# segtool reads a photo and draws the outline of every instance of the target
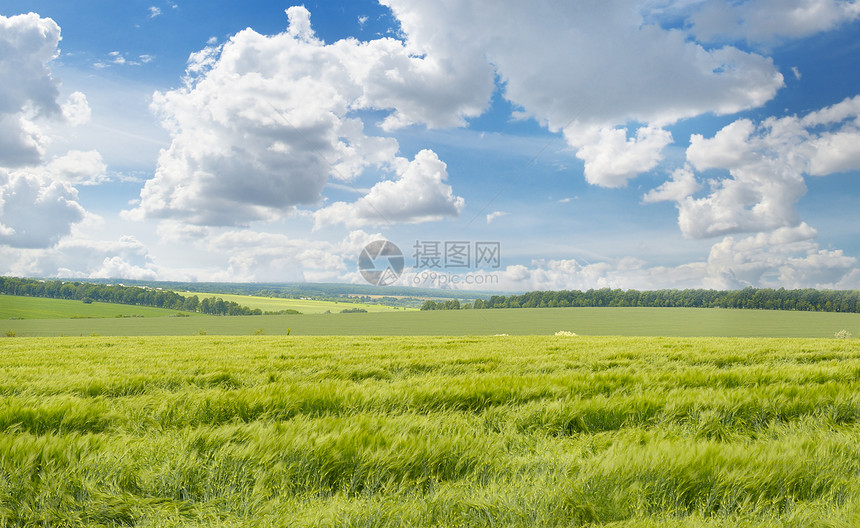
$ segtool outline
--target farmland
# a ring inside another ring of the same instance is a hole
[[[99,526],[593,526],[638,527],[856,526],[860,521],[860,349],[859,340],[583,337],[404,337],[191,336],[153,337],[16,338],[0,340],[0,428],[6,432],[0,439],[0,525]]]
[[[844,329],[856,335],[860,332],[860,314],[692,308],[545,308],[541,309],[509,309],[438,311],[393,310],[376,313],[327,313],[269,316],[201,316],[191,317],[22,320],[0,320],[0,333],[11,332],[19,336],[158,335],[185,336],[202,333],[210,335],[251,335],[259,333],[271,335],[388,335],[488,335],[501,334],[524,335],[550,335],[562,329],[584,335],[759,337],[833,337],[835,332]],[[111,304],[119,314],[135,307]],[[75,306],[86,307],[78,301]]]
[[[235,302],[240,305],[254,309],[258,308],[265,312],[275,312],[285,310],[296,310],[304,314],[315,314],[328,312],[336,313],[346,309],[363,309],[370,313],[377,312],[388,312],[402,309],[384,305],[350,302],[343,302],[303,299],[267,297],[244,295],[183,292],[176,292],[184,296],[195,295],[202,297],[215,297],[220,298],[227,302]]]
[[[178,311],[138,306],[99,302],[85,304],[78,300],[49,299],[6,295],[0,295],[0,320],[7,319],[61,319],[86,318],[139,317],[163,317],[175,315]]]

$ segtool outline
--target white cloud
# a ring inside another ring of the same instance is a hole
[[[135,265],[124,260],[120,257],[115,256],[113,257],[107,257],[103,260],[100,268],[89,274],[88,278],[118,278],[140,280],[155,280],[159,277],[156,270]]]
[[[42,248],[54,245],[63,237],[70,234],[73,226],[85,219],[86,213],[78,202],[78,191],[73,185],[91,185],[101,183],[107,179],[106,167],[97,151],[70,151],[64,155],[53,159],[43,166],[12,170],[0,168],[0,245],[7,245],[18,248]]]
[[[40,128],[32,121],[20,114],[16,115],[5,115],[0,112],[0,166],[15,167],[38,164],[44,152],[44,146],[47,139]]]
[[[198,225],[241,225],[258,220],[272,220],[290,213],[296,205],[317,205],[328,178],[351,180],[369,166],[384,167],[394,161],[398,146],[393,138],[367,137],[354,111],[372,108],[389,112],[380,125],[386,130],[417,124],[438,127],[459,126],[488,108],[496,74],[503,79],[505,97],[552,130],[562,130],[585,162],[587,181],[607,187],[622,186],[638,173],[655,167],[672,138],[661,125],[706,112],[729,113],[763,104],[782,86],[782,78],[769,59],[728,47],[707,51],[680,33],[645,23],[635,2],[627,1],[607,6],[539,6],[508,1],[430,2],[387,0],[405,34],[405,42],[383,37],[366,43],[349,38],[327,45],[315,37],[306,8],[288,8],[289,27],[281,34],[266,37],[249,29],[236,34],[222,46],[213,46],[191,55],[185,88],[155,94],[153,106],[174,141],[161,155],[155,177],[146,183],[135,217],[174,218]],[[355,204],[342,214],[366,223],[375,215]],[[623,125],[632,121],[642,123],[630,139]],[[381,181],[377,194],[392,185]]]
[[[799,225],[801,221],[794,204],[806,193],[805,175],[825,175],[833,173],[860,169],[860,95],[802,117],[769,118],[758,125],[747,119],[738,120],[726,126],[709,139],[695,133],[691,138],[687,153],[688,168],[645,196],[643,201],[675,200],[679,209],[679,225],[684,235],[695,239],[737,233],[765,232]],[[706,196],[696,198],[690,195],[700,190],[693,171],[728,171],[728,178],[718,174],[707,181],[710,188]]]
[[[53,179],[79,185],[97,185],[108,180],[107,169],[99,152],[94,150],[88,151],[80,151],[72,150],[61,156],[55,158],[46,164],[44,173]]]
[[[661,161],[663,148],[672,143],[672,137],[670,133],[659,128],[643,127],[637,130],[635,137],[627,138],[627,128],[621,129],[611,128],[593,129],[583,133],[574,132],[568,134],[568,141],[579,148],[576,156],[585,161],[585,178],[591,184],[612,188],[625,186],[627,181],[638,174],[652,169]]]
[[[838,128],[834,130],[826,130],[810,140],[809,145],[812,152],[809,162],[809,174],[818,176],[860,169],[860,96],[855,96],[839,103],[809,114],[800,120],[801,126],[812,128],[839,124]]]
[[[431,128],[465,126],[467,118],[479,116],[487,109],[495,86],[492,68],[480,54],[464,52],[460,54],[438,56],[433,49],[424,47],[417,49],[411,46],[412,39],[410,35],[405,48],[401,42],[390,38],[376,40],[356,46],[351,50],[350,73],[362,87],[360,105],[371,108],[394,110],[382,123],[383,130],[392,130],[416,124],[424,124]]]
[[[860,114],[860,96],[856,96],[852,98],[847,98],[841,102],[810,113],[803,117],[801,121],[801,125],[808,127],[837,123],[847,120],[854,120],[856,125],[857,118]]]
[[[71,237],[61,240],[55,247],[43,249],[6,250],[0,247],[0,256],[5,257],[5,266],[0,268],[0,273],[16,276],[65,277],[72,278],[119,278],[149,280],[161,278],[161,270],[155,266],[147,248],[133,236],[125,236],[113,241]]]
[[[159,7],[155,6],[150,6],[149,9],[149,18],[151,19],[156,17],[162,14],[161,10]]]
[[[736,3],[731,3],[720,0],[708,0],[691,18],[693,35],[704,41],[727,40],[742,40],[770,44],[786,38],[801,38],[831,29],[860,17],[860,3],[855,0],[753,0]]]
[[[60,107],[56,101],[59,94],[57,81],[53,79],[48,65],[58,54],[57,46],[60,39],[60,27],[52,20],[31,14],[8,17],[0,15],[0,77],[3,81],[0,85],[0,166],[12,167],[38,163],[43,152],[45,140],[34,120],[44,118],[55,118],[63,116]]]
[[[173,138],[171,147],[161,152],[155,176],[144,187],[136,217],[174,218],[198,225],[240,225],[257,220],[272,220],[289,214],[295,206],[316,204],[329,177],[349,182],[369,166],[385,167],[393,163],[398,147],[395,139],[365,136],[362,121],[349,113],[358,108],[387,108],[382,96],[369,93],[384,84],[371,79],[388,63],[392,73],[400,67],[421,69],[422,59],[410,57],[401,43],[388,38],[363,44],[349,39],[326,45],[314,37],[307,9],[294,7],[287,10],[290,23],[286,32],[269,37],[245,29],[221,47],[210,47],[191,56],[186,87],[155,95],[153,106]],[[443,82],[425,77],[423,81]]]
[[[139,66],[154,61],[154,56],[147,54],[142,54],[138,55],[137,59],[131,59],[127,57],[125,53],[118,51],[113,51],[108,53],[108,59],[98,61],[93,64],[94,68],[103,69],[116,65],[117,66]]]
[[[32,13],[10,17],[0,16],[0,111],[0,244],[21,250],[51,247],[70,234],[74,226],[85,219],[86,213],[79,203],[75,184],[91,185],[105,181],[107,169],[98,151],[71,150],[63,154],[55,154],[47,163],[43,159],[47,145],[65,142],[69,127],[82,125],[90,119],[91,112],[86,96],[77,91],[71,93],[64,104],[58,104],[59,82],[53,78],[50,66],[58,54],[60,28],[53,20]]]
[[[802,74],[797,66],[793,66],[792,65],[791,70],[794,76],[798,81],[802,78]]]
[[[227,267],[221,274],[212,277],[220,280],[265,281],[337,281],[350,280],[356,274],[358,257],[363,247],[373,240],[383,238],[379,233],[369,234],[360,230],[350,232],[343,240],[333,242],[292,238],[282,234],[243,230],[229,230],[195,243],[196,248],[227,256]]]
[[[487,224],[488,224],[492,223],[495,219],[503,217],[509,215],[510,213],[502,211],[494,211],[486,216]]]
[[[860,286],[860,275],[857,271],[857,259],[846,255],[841,251],[822,250],[815,241],[816,231],[804,222],[795,227],[780,228],[770,233],[762,233],[739,239],[729,235],[713,245],[707,259],[673,266],[651,266],[644,260],[630,256],[592,263],[581,262],[575,259],[534,260],[528,265],[514,264],[497,271],[476,270],[459,275],[456,281],[445,275],[443,286],[452,289],[487,289],[487,283],[502,291],[517,291],[612,288],[647,290],[674,288],[696,288],[735,289],[749,286],[780,288],[855,288]],[[410,284],[421,279],[421,274],[410,271],[402,276],[398,284]],[[440,287],[439,283],[428,283],[423,285]]]
[[[398,179],[378,182],[364,197],[353,203],[337,202],[314,213],[315,229],[340,223],[350,227],[359,227],[367,225],[381,225],[393,223],[417,223],[440,220],[445,217],[458,217],[464,206],[464,199],[454,195],[452,187],[446,184],[447,176],[447,165],[431,150],[421,150],[410,163],[403,158],[399,158]]]
[[[86,97],[82,92],[76,91],[69,96],[67,101],[61,108],[66,121],[73,126],[78,126],[89,122],[91,118],[91,110]]]
[[[759,106],[772,98],[784,80],[769,58],[730,47],[704,48],[680,30],[665,29],[645,17],[650,7],[634,0],[605,3],[497,0],[483,0],[426,2],[422,0],[385,0],[400,22],[410,48],[442,63],[478,71],[489,61],[504,84],[504,96],[520,108],[519,117],[531,116],[554,131],[561,130],[586,163],[589,182],[612,187],[620,186],[637,173],[652,168],[660,158],[660,150],[671,140],[661,128],[680,119],[708,113],[727,114]],[[645,124],[632,142],[618,127],[633,122]]]
[[[845,127],[842,131],[830,134],[825,134],[811,141],[810,146],[814,152],[809,162],[809,175],[825,175],[838,172],[847,172],[860,168],[860,128],[854,127]]]
[[[650,191],[643,196],[643,203],[653,203],[661,201],[673,201],[680,202],[698,191],[702,188],[701,184],[697,181],[694,172],[688,167],[675,170],[672,174],[671,179],[658,187]]]
[[[732,169],[756,162],[756,154],[751,144],[751,137],[755,130],[755,125],[749,119],[741,119],[726,126],[715,134],[714,138],[706,139],[701,134],[693,134],[690,139],[690,145],[687,150],[687,159],[697,170],[702,171],[714,168]]]
[[[0,168],[0,243],[18,248],[37,248],[48,247],[54,244],[62,237],[70,233],[72,224],[83,220],[85,213],[82,207],[77,203],[78,193],[69,183],[54,181],[40,174],[23,170],[10,173]]]
[[[857,259],[846,256],[840,251],[821,250],[815,241],[816,231],[806,224],[802,223],[796,227],[782,227],[770,233],[762,233],[738,240],[730,235],[712,247],[707,263],[706,287],[718,289],[729,289],[750,286],[761,286],[795,288],[834,288],[856,268]]]

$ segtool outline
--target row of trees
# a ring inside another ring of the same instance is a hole
[[[452,299],[454,300],[442,301],[437,302],[432,300],[428,300],[421,306],[421,310],[456,310],[464,308],[471,308],[471,306],[467,304],[461,306],[460,300]]]
[[[749,288],[725,291],[699,289],[638,291],[636,290],[606,289],[583,291],[538,291],[508,296],[492,296],[488,300],[478,299],[472,304],[459,305],[459,303],[427,301],[422,309],[426,310],[474,308],[479,309],[512,308],[577,307],[697,307],[837,312],[860,313],[860,290],[766,289]]]
[[[261,309],[252,309],[234,302],[213,297],[200,299],[195,295],[186,297],[171,291],[120,285],[111,285],[59,280],[49,281],[9,277],[0,277],[0,293],[10,295],[103,302],[153,307],[215,315],[263,315]]]

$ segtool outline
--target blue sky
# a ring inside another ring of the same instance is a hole
[[[501,290],[619,288],[860,287],[860,207],[860,2],[852,0],[626,0],[612,3],[494,0],[304,2],[196,2],[180,1],[116,2],[5,1],[0,10],[0,170],[0,273],[20,276],[173,280],[363,282],[356,263],[363,246],[382,237],[400,246],[407,258],[400,284]],[[419,267],[414,244],[498,242],[502,254],[498,266]]]

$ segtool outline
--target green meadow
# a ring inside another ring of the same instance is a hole
[[[291,309],[296,310],[304,314],[319,314],[327,312],[337,313],[345,309],[363,309],[370,313],[379,312],[387,312],[405,310],[404,308],[396,308],[384,305],[362,303],[327,301],[307,299],[281,298],[226,294],[197,293],[189,292],[176,292],[183,296],[196,295],[201,298],[208,297],[215,297],[220,298],[227,302],[235,302],[240,305],[254,309],[258,308],[265,312],[267,311],[274,312]]]
[[[686,308],[537,308],[533,309],[507,309],[439,311],[394,310],[374,313],[327,313],[269,316],[214,316],[139,318],[69,319],[0,320],[0,335],[9,332],[18,336],[161,335],[185,336],[194,334],[223,335],[283,334],[300,335],[551,335],[559,331],[567,331],[582,335],[761,337],[833,337],[837,331],[846,330],[856,336],[860,333],[860,314],[812,312]],[[127,311],[123,305],[108,305],[116,308],[111,314]]]
[[[52,299],[5,295],[0,294],[0,321],[10,319],[56,319],[89,318],[138,317],[164,317],[175,315],[178,311],[130,305],[96,302],[86,304],[79,300]]]
[[[301,527],[305,526],[516,527],[847,527],[860,526],[860,340],[549,336],[423,337],[182,336],[178,337],[0,338],[0,526],[141,526]]]

